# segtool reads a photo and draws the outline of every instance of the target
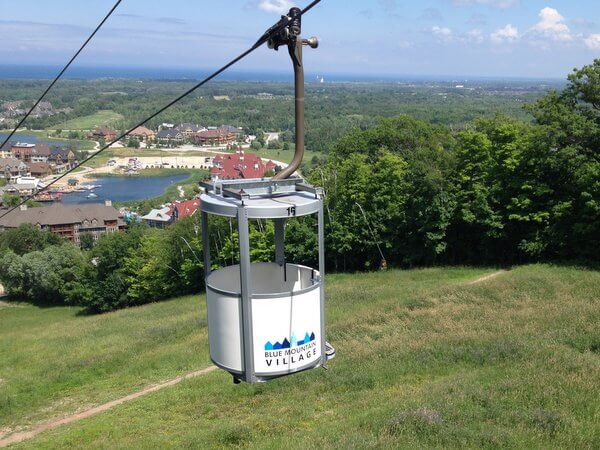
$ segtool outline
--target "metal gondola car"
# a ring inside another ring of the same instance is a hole
[[[326,361],[334,356],[335,350],[325,341],[324,284],[324,223],[322,190],[306,184],[301,177],[293,176],[300,165],[304,151],[304,72],[302,62],[302,46],[308,45],[315,49],[318,45],[317,38],[301,39],[301,10],[292,7],[288,15],[289,25],[267,42],[274,50],[286,44],[294,66],[296,146],[293,162],[272,178],[244,180],[218,180],[200,183],[205,190],[201,197],[201,207],[210,355],[216,365],[232,374],[235,381],[258,382],[325,365]],[[317,214],[319,268],[313,268],[287,262],[284,250],[286,222],[295,218]],[[209,215],[221,216],[237,219],[239,238],[239,264],[211,271]],[[273,220],[275,225],[275,253],[273,262],[250,263],[249,220]]]

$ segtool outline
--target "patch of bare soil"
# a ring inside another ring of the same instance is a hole
[[[0,429],[0,447],[4,447],[14,443],[25,441],[34,437],[41,432],[90,417],[119,405],[150,393],[158,391],[177,384],[185,380],[193,378],[207,374],[215,370],[215,365],[210,367],[189,373],[164,382],[162,383],[150,386],[144,389],[107,403],[102,404],[77,413],[38,424],[26,431],[17,432],[7,435],[2,433]]]

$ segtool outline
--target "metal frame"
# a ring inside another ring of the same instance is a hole
[[[208,191],[202,196],[201,211],[202,235],[204,250],[204,269],[206,289],[240,299],[242,341],[244,356],[242,372],[231,370],[215,362],[216,365],[230,372],[236,381],[241,380],[251,383],[263,381],[314,368],[325,364],[327,359],[326,352],[324,303],[324,272],[325,268],[324,251],[324,216],[322,190],[308,185],[299,177],[285,180],[235,180],[200,184]],[[296,295],[320,288],[321,357],[314,365],[267,376],[255,374],[252,321],[252,299],[280,297],[282,293],[252,295],[252,283],[249,238],[249,219],[273,219],[275,223],[275,242],[276,246],[275,263],[287,268],[285,257],[285,227],[288,217],[297,217],[316,213],[318,217],[318,228],[319,276],[315,278],[313,285],[292,294]],[[209,225],[208,214],[236,217],[238,221],[240,264],[240,293],[222,291],[210,285],[211,263]],[[253,205],[252,199],[269,199],[281,203],[274,207],[262,207]],[[304,204],[298,206],[293,204],[293,199],[303,200]]]
[[[242,317],[242,330],[244,350],[244,372],[246,382],[251,383],[255,381],[252,321],[252,286],[251,267],[249,243],[249,226],[246,208],[243,205],[238,207],[238,232],[240,259],[240,277]]]
[[[324,302],[325,295],[324,284],[325,267],[324,242],[324,212],[322,198],[319,203],[318,218],[318,241],[319,263],[319,273],[321,278],[320,289],[321,290],[320,294],[321,334],[322,337],[321,360],[322,365],[325,365],[327,360],[326,353],[325,315]]]
[[[275,262],[281,266],[285,266],[286,262],[285,261],[285,231],[286,219],[283,219],[274,219],[275,229]]]
[[[294,177],[281,180],[260,178],[243,180],[217,180],[212,182],[202,181],[198,184],[207,191],[226,197],[230,197],[239,200],[243,200],[253,196],[282,194],[300,191],[307,192],[317,195],[322,195],[323,189],[306,184],[301,177]]]
[[[319,208],[319,202],[323,195],[322,189],[308,185],[300,177],[283,180],[262,179],[238,180],[218,180],[214,182],[201,182],[200,184],[206,191],[201,197],[201,210],[208,213],[228,217],[237,217],[239,206],[247,206],[247,219],[254,219],[265,218],[274,219],[304,216],[317,213]],[[266,203],[265,200],[273,200]]]
[[[288,293],[291,296],[298,296],[312,291],[313,290],[321,287],[322,277],[315,271],[316,275],[313,279],[313,285],[291,292],[281,292],[264,294],[253,294],[251,299],[264,299],[279,298]],[[210,283],[210,278],[206,278],[206,289],[218,294],[234,298],[241,298],[241,293],[237,292],[229,291],[222,289],[216,287]],[[300,268],[314,271],[315,270],[310,267],[297,264],[286,263],[286,267]]]

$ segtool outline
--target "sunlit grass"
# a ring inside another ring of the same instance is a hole
[[[72,119],[64,122],[54,127],[54,129],[71,130],[89,130],[103,126],[109,126],[123,119],[123,115],[111,110],[100,110],[93,114]]]
[[[148,447],[171,446],[194,447],[238,445],[263,448],[442,447],[597,448],[600,443],[600,356],[600,273],[572,268],[527,265],[473,286],[467,283],[494,270],[454,268],[327,276],[328,336],[339,354],[327,371],[320,369],[258,385],[232,385],[230,376],[219,371],[141,398],[89,419],[44,433],[22,447]],[[30,306],[0,309],[3,327],[0,361],[2,425],[7,426],[29,423],[119,397],[145,385],[208,365],[204,300],[188,297],[97,317],[78,317],[76,309],[37,309]]]

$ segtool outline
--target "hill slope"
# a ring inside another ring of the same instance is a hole
[[[492,271],[454,268],[327,276],[328,305],[328,337],[339,353],[327,371],[320,369],[258,385],[233,385],[227,373],[215,371],[132,401],[85,420],[46,432],[16,447],[221,446],[235,444],[270,448],[395,446],[492,447],[598,447],[600,443],[600,354],[600,272],[530,265],[472,285],[472,281]],[[204,301],[189,297],[95,317],[81,317],[76,308],[0,307],[0,428],[14,430],[124,396],[148,385],[209,366]]]

